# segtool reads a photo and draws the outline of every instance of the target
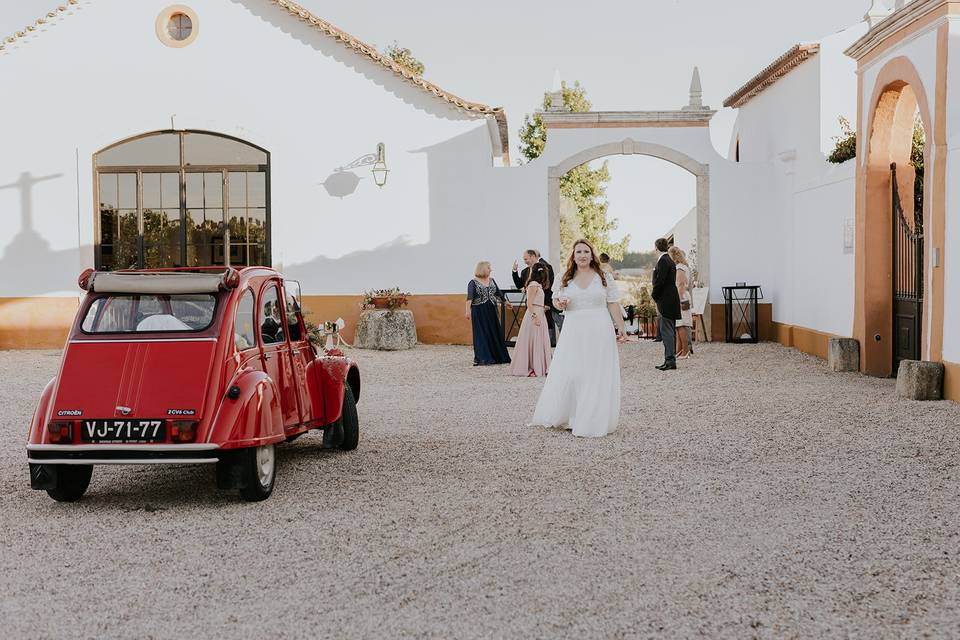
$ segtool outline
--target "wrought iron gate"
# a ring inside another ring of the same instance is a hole
[[[891,165],[892,202],[893,330],[893,372],[896,376],[901,360],[921,360],[921,344],[924,277],[923,272],[923,209],[914,211],[912,223],[906,219],[902,208],[898,190],[896,163]]]

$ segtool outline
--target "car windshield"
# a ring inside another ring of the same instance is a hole
[[[211,294],[176,294],[172,295],[152,294],[116,294],[96,298],[88,309],[81,325],[82,332],[93,334],[120,333],[196,332],[205,330],[212,324],[216,305],[216,297]]]

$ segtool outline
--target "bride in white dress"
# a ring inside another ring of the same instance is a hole
[[[619,304],[620,294],[615,282],[601,270],[597,256],[589,241],[579,240],[575,243],[559,288],[554,290],[553,305],[565,311],[563,327],[545,384],[535,409],[531,424],[549,427],[565,427],[571,429],[575,436],[598,437],[614,431],[618,423],[620,408],[620,372],[618,344],[627,340]]]

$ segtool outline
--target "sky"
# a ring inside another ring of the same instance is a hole
[[[511,157],[517,159],[518,131],[525,115],[538,108],[558,69],[563,80],[583,84],[596,110],[676,109],[687,103],[692,68],[700,66],[705,104],[718,110],[710,128],[714,145],[725,157],[736,113],[722,107],[722,100],[797,42],[814,41],[859,22],[871,4],[870,0],[589,0],[485,0],[481,2],[426,0],[387,2],[380,0],[297,0],[306,8],[380,50],[397,41],[426,64],[425,78],[466,99],[505,108],[510,124]],[[686,172],[658,159],[611,157],[610,215],[621,220],[614,239],[629,232],[633,246],[644,250],[695,205],[694,183]],[[0,2],[0,39],[18,30],[56,6],[58,0],[4,0]]]

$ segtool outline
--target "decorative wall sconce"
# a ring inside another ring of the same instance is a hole
[[[376,163],[375,161],[372,171],[374,177],[374,181],[377,186],[381,188],[386,184],[388,170],[385,161],[385,146],[382,142],[377,145]]]
[[[375,184],[381,188],[385,185],[389,171],[385,161],[385,146],[382,142],[377,144],[376,152],[363,155],[345,166],[338,167],[322,184],[331,196],[342,198],[353,193],[360,182],[360,178],[352,170],[360,167],[373,165],[372,172]]]

